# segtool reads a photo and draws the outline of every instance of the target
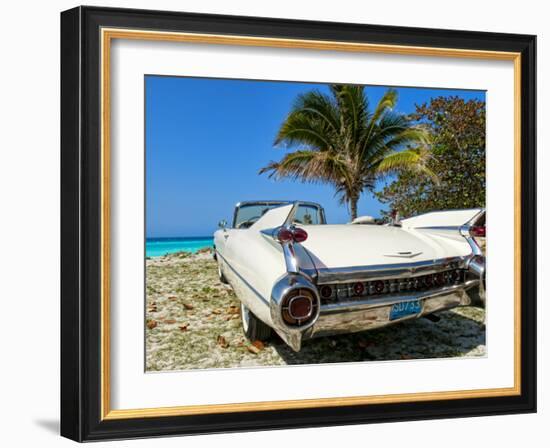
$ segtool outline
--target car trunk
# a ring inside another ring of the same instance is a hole
[[[430,235],[411,229],[403,229],[399,227],[371,225],[319,225],[315,226],[301,226],[308,234],[307,240],[301,244],[309,253],[317,269],[408,263],[468,255],[471,250],[465,239],[453,240],[448,238]]]

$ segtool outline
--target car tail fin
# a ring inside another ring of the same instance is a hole
[[[409,218],[400,220],[403,227],[422,229],[437,228],[445,228],[452,229],[453,227],[460,228],[464,226],[473,226],[477,221],[483,217],[486,209],[478,208],[473,209],[438,211],[430,212]]]
[[[257,221],[251,226],[251,229],[262,230],[283,226],[290,225],[292,221],[299,203],[296,202],[270,209]]]
[[[403,227],[436,234],[440,236],[454,239],[464,237],[469,244],[474,255],[482,255],[483,251],[477,238],[484,238],[486,234],[485,223],[485,209],[478,208],[474,209],[441,211],[428,213],[414,217],[402,220],[401,223]]]

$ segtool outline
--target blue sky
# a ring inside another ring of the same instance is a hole
[[[189,236],[205,236],[213,234],[220,219],[230,220],[234,204],[242,200],[259,199],[295,199],[319,202],[325,207],[328,223],[347,223],[349,214],[346,206],[339,205],[332,187],[288,181],[275,182],[264,175],[258,175],[258,170],[272,160],[279,160],[288,149],[273,147],[273,141],[279,127],[286,116],[296,95],[312,89],[328,90],[326,85],[304,83],[145,76],[146,176],[146,237]],[[407,88],[397,88],[399,96],[396,112],[409,113],[415,110],[415,105],[429,101],[431,97],[456,95],[468,99],[485,99],[485,92],[478,91]],[[359,203],[359,215],[378,216],[383,206],[366,191]],[[365,91],[373,108],[387,87],[367,86]]]

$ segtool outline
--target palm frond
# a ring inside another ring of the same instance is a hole
[[[438,184],[439,180],[436,174],[428,168],[427,161],[431,156],[429,152],[426,148],[412,148],[402,151],[395,151],[388,154],[373,165],[373,169],[380,174],[391,174],[403,171],[408,171],[427,176],[431,178],[434,183]]]
[[[316,119],[312,119],[306,115],[300,112],[296,112],[289,115],[285,121],[281,126],[275,141],[276,145],[283,143],[288,147],[297,145],[301,145],[310,149],[321,150],[326,150],[334,146],[331,141],[334,133],[329,129],[327,124],[324,120]]]
[[[411,125],[407,118],[400,114],[393,113],[390,109],[394,107],[397,96],[394,90],[389,89],[378,104],[376,110],[370,117],[365,131],[361,137],[360,146],[359,159],[364,160],[370,158],[369,154],[381,147],[392,136],[410,127]]]
[[[277,180],[288,179],[311,183],[325,182],[335,184],[347,182],[349,177],[348,167],[344,161],[336,155],[328,152],[323,152],[307,150],[301,150],[288,153],[278,162],[272,161],[266,166],[259,170],[259,174],[268,173],[269,177]]]
[[[371,132],[374,125],[382,118],[385,113],[394,108],[397,102],[398,96],[398,92],[394,89],[388,89],[384,94],[378,103],[376,108],[370,120],[371,124]]]
[[[295,101],[289,114],[283,123],[276,137],[274,144],[278,145],[284,142],[290,145],[297,140],[295,137],[289,140],[287,132],[295,127],[295,122],[303,123],[310,120],[319,129],[326,130],[326,132],[337,133],[339,128],[339,120],[338,111],[334,100],[317,90],[313,90],[304,94],[299,95]]]
[[[378,160],[390,152],[400,150],[408,146],[415,146],[428,147],[430,144],[430,136],[425,129],[419,126],[412,127],[406,120],[397,117],[389,121],[385,121],[384,126],[376,130],[370,141],[365,143],[365,149],[361,155],[364,164],[367,165]]]

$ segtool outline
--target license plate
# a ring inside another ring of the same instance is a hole
[[[389,319],[394,320],[404,317],[412,315],[416,315],[422,311],[422,302],[419,300],[412,300],[394,304],[391,307]]]

